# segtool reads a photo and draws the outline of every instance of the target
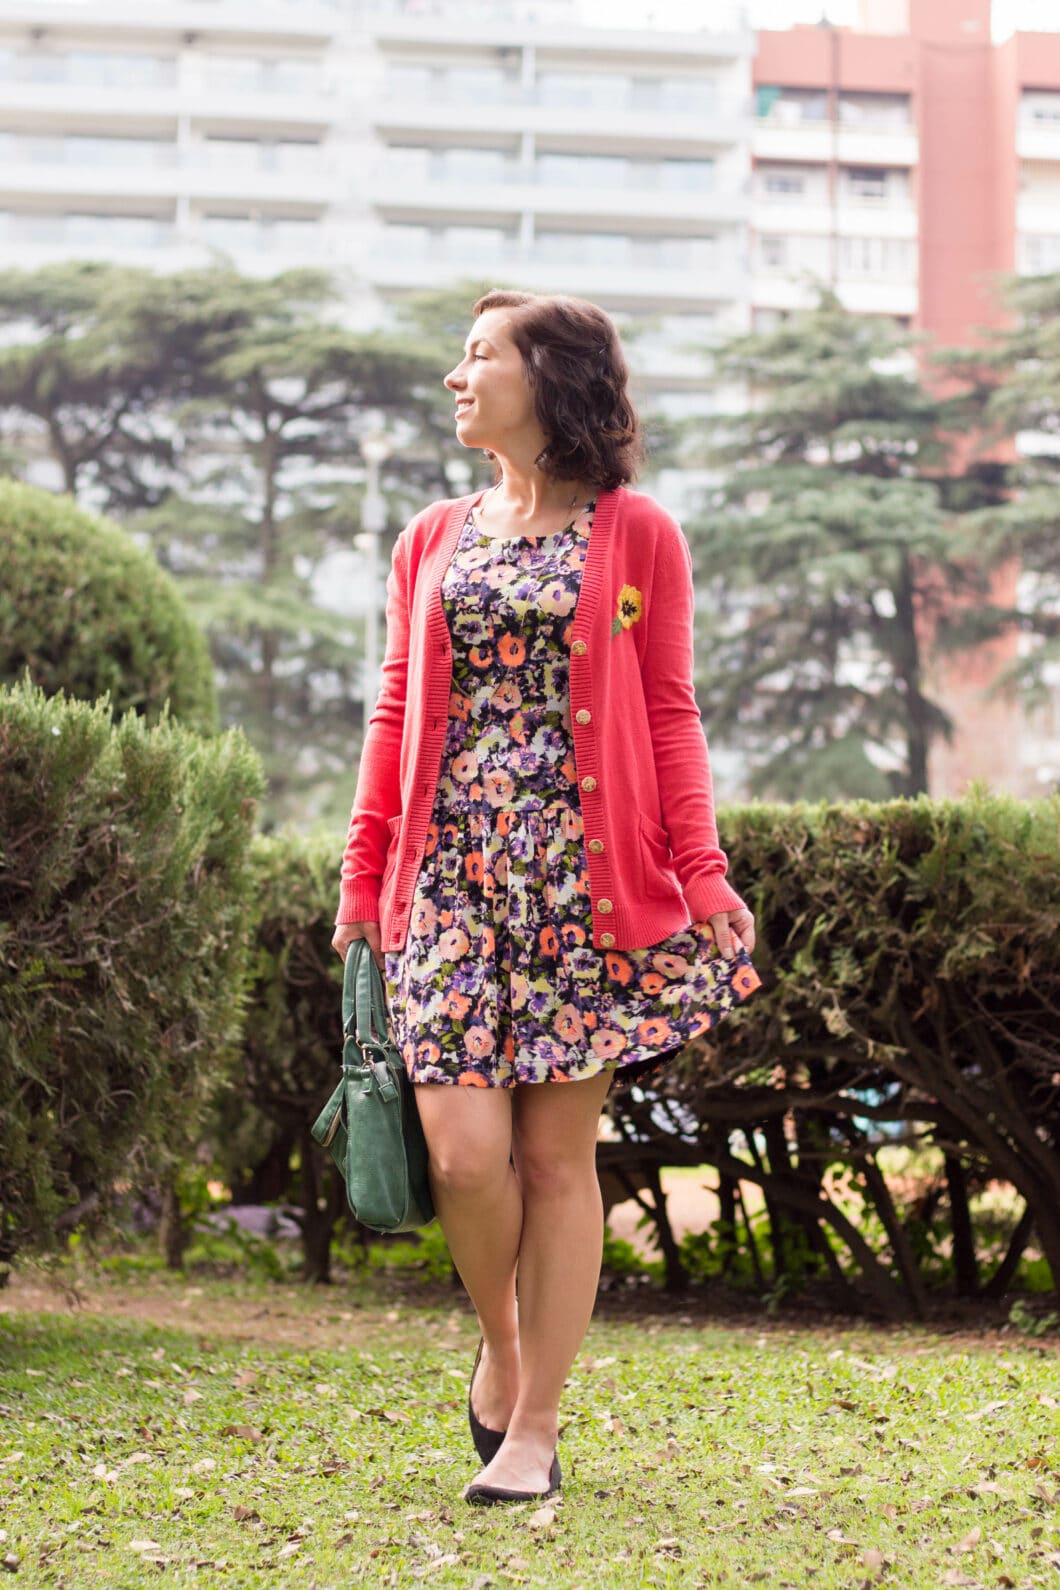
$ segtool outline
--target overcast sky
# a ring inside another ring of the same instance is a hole
[[[643,24],[650,16],[661,27],[708,26],[711,12],[717,9],[711,0],[580,0],[587,21],[603,25],[609,22],[622,26]],[[857,15],[857,0],[747,0],[753,26],[761,28],[783,28],[798,22],[818,22],[822,15],[839,24],[855,23]],[[993,32],[995,39],[1005,38],[1015,29],[1026,31],[1060,31],[1060,5],[1057,0],[993,0]]]

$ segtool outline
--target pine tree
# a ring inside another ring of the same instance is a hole
[[[723,475],[688,530],[701,586],[698,691],[712,738],[744,753],[755,793],[783,798],[883,797],[927,791],[928,751],[935,736],[952,732],[947,713],[925,690],[925,640],[950,594],[975,588],[975,575],[955,558],[947,524],[947,427],[955,422],[950,403],[929,393],[917,372],[911,340],[890,323],[849,313],[827,290],[814,308],[784,320],[774,329],[738,336],[714,351],[715,372],[722,385],[749,391],[751,407],[720,419],[700,455]]]

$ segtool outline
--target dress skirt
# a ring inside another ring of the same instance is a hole
[[[570,635],[594,504],[564,529],[546,537],[493,538],[480,530],[471,511],[442,583],[442,600],[452,641],[453,679],[441,769],[405,947],[385,955],[385,980],[393,1036],[412,1082],[488,1087],[581,1080],[606,1070],[623,1080],[656,1078],[689,1041],[713,1026],[761,984],[745,948],[727,960],[718,953],[709,922],[698,923],[644,948],[601,950],[593,946],[588,871],[576,776],[568,690]]]

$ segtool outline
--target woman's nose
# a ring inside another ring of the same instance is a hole
[[[451,390],[455,390],[464,383],[464,377],[461,375],[459,366],[457,366],[444,377],[444,385]]]

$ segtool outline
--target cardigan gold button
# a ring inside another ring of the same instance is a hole
[[[586,709],[580,709],[576,714],[576,721],[581,724],[588,724],[591,720],[591,712]]]
[[[601,936],[600,942],[602,947],[609,948],[613,947],[615,943],[615,934],[608,932],[604,932]]]
[[[601,898],[597,903],[598,910],[602,913],[610,913],[613,909],[613,904],[611,900],[606,898]]]
[[[590,775],[583,778],[581,782],[581,788],[587,792],[591,792],[595,790],[597,786],[597,779]]]
[[[587,643],[580,639],[573,642],[571,648],[572,655],[582,655],[586,653],[587,649]]]
[[[588,850],[594,853],[601,853],[604,849],[604,843],[602,840],[593,838],[588,843]]]

